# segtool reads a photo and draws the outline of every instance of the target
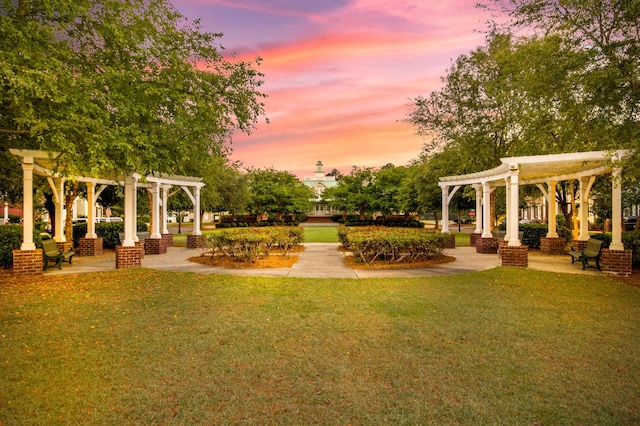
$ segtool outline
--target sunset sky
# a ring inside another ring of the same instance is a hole
[[[223,33],[220,43],[228,54],[235,53],[238,59],[264,58],[259,70],[265,74],[266,112],[269,124],[262,118],[252,135],[234,135],[232,159],[240,161],[247,167],[271,167],[292,172],[300,177],[313,174],[316,161],[323,160],[326,173],[334,168],[348,173],[353,165],[378,167],[390,162],[399,167],[418,157],[424,141],[410,124],[403,122],[413,98],[439,88],[440,80],[453,60],[483,44],[485,23],[490,17],[487,12],[475,8],[476,0],[424,1],[420,0],[192,0],[171,0],[177,10],[190,19],[201,18],[204,31]]]

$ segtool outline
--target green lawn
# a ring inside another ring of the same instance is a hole
[[[310,243],[339,243],[337,232],[337,225],[335,226],[308,226],[304,227],[304,238],[305,242]]]
[[[585,277],[501,268],[489,271],[445,277],[402,279],[331,280],[217,276],[135,269],[73,276],[42,277],[29,283],[4,274],[0,288],[0,424],[26,424],[546,424],[638,424],[640,420],[640,289],[603,277]]]

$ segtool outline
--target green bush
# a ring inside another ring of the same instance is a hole
[[[207,246],[211,251],[212,255],[219,255],[232,257],[241,262],[254,262],[261,256],[268,255],[273,248],[278,248],[282,250],[284,255],[288,255],[291,249],[300,244],[303,240],[303,228],[293,227],[279,227],[259,228],[255,227],[253,228],[246,228],[226,229],[221,232],[209,235],[207,239]]]
[[[626,250],[627,249],[632,249],[632,258],[633,266],[640,267],[640,231],[626,231],[622,233],[622,242]],[[608,248],[612,240],[612,233],[598,233],[589,236],[592,238],[604,241],[603,247]]]
[[[450,235],[423,229],[402,229],[386,227],[352,227],[340,226],[338,233],[339,238],[343,245],[353,251],[355,260],[370,264],[377,260],[385,260],[395,262],[406,260],[411,261],[436,258],[442,255]]]
[[[96,223],[95,230],[97,236],[103,238],[103,248],[115,248],[120,243],[118,234],[124,231],[124,222],[100,222]],[[80,238],[84,238],[87,232],[87,223],[79,223],[73,226],[73,242],[76,248],[79,244]],[[137,220],[136,227],[136,232],[144,232],[148,231],[148,227],[146,223]]]
[[[0,267],[5,268],[12,266],[13,262],[13,250],[18,250],[21,246],[23,238],[23,227],[19,225],[4,225],[0,227]],[[33,239],[36,244],[41,241],[40,230],[34,229]]]
[[[408,220],[366,220],[362,221],[357,218],[352,218],[354,219],[349,219],[343,224],[350,227],[355,226],[368,227],[373,226],[396,227],[402,227],[423,228],[424,224],[421,222],[414,219]]]
[[[640,231],[628,231],[622,233],[622,240],[624,247],[633,251],[632,258],[634,266],[639,267],[640,265]]]
[[[541,224],[533,223],[531,224],[519,224],[519,231],[523,232],[522,240],[522,244],[527,246],[530,248],[540,248],[540,238],[545,237],[548,232],[548,224]],[[564,238],[567,244],[572,238],[570,230],[564,227],[558,225],[556,229],[559,237]],[[500,230],[505,231],[506,229],[506,224],[502,223],[499,228]]]

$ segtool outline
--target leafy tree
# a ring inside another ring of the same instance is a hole
[[[513,32],[524,30],[538,39],[559,39],[557,54],[546,58],[542,55],[529,56],[529,61],[522,64],[521,68],[529,67],[531,75],[539,86],[538,94],[546,93],[547,98],[554,94],[553,88],[561,88],[562,95],[555,109],[556,116],[561,118],[562,128],[574,130],[580,137],[583,149],[602,149],[637,148],[637,141],[640,134],[639,118],[640,98],[640,5],[637,0],[490,0],[484,7],[494,7],[509,18],[503,30]],[[637,152],[631,160],[630,174],[625,175],[636,181],[640,176],[638,164],[639,156]],[[544,69],[562,71],[552,76],[545,74]]]
[[[188,22],[165,0],[60,0],[52,3],[39,0],[0,0],[0,75],[4,84],[0,96],[0,127],[2,152],[11,147],[60,152],[59,170],[70,175],[120,175],[136,171],[143,174],[153,171],[180,173],[188,163],[200,161],[212,152],[222,151],[234,128],[249,132],[263,110],[259,89],[262,77],[251,62],[225,60],[216,42],[221,35],[202,32],[198,21]]]
[[[343,175],[336,186],[326,190],[323,195],[323,199],[337,208],[343,211],[343,217],[348,212],[353,211],[358,213],[361,220],[364,220],[367,213],[373,213],[375,210],[375,191],[374,187],[375,175],[375,170],[370,167],[361,167],[353,166],[349,175]]]
[[[206,185],[203,189],[204,196],[202,200],[203,209],[216,212],[220,212],[227,211],[233,214],[240,211],[244,211],[250,198],[250,192],[247,176],[239,170],[239,164],[235,163],[229,163],[220,158],[215,158],[207,173],[199,173],[200,176],[204,176],[204,181]]]
[[[283,171],[278,171],[272,168],[254,169],[249,170],[248,176],[251,193],[251,199],[249,203],[249,209],[254,213],[259,214],[265,212],[276,215],[277,220],[282,221],[285,215],[293,215],[305,213],[313,206],[311,201],[315,196],[314,192],[300,181],[296,176],[289,172]]]
[[[179,187],[174,187],[169,195],[167,206],[167,210],[173,213],[177,216],[178,226],[178,233],[181,233],[181,225],[183,221],[183,213],[193,209],[193,204],[189,196],[185,193],[183,189]]]
[[[388,164],[376,172],[373,187],[374,197],[372,201],[372,209],[385,215],[393,213],[398,213],[403,211],[403,207],[400,198],[401,187],[403,180],[407,177],[408,171],[408,167],[396,167],[392,164]]]

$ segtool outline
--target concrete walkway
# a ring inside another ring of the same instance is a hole
[[[197,250],[171,246],[165,255],[146,255],[141,263],[144,268],[180,272],[190,272],[206,274],[225,274],[247,276],[318,278],[374,278],[439,276],[464,273],[489,269],[502,265],[496,254],[477,254],[474,247],[462,247],[447,250],[447,254],[456,258],[456,261],[427,268],[384,270],[351,269],[344,264],[345,254],[339,250],[337,243],[306,243],[304,251],[299,253],[298,262],[291,268],[230,269],[221,267],[213,267],[187,261],[201,253]],[[603,273],[591,268],[583,272],[579,263],[571,264],[569,256],[557,256],[543,255],[536,251],[529,251],[529,269],[566,273],[593,275],[599,275]],[[48,269],[45,275],[71,274],[115,270],[115,254],[111,251],[101,256],[91,257],[74,257],[72,266],[64,262],[62,270]]]

